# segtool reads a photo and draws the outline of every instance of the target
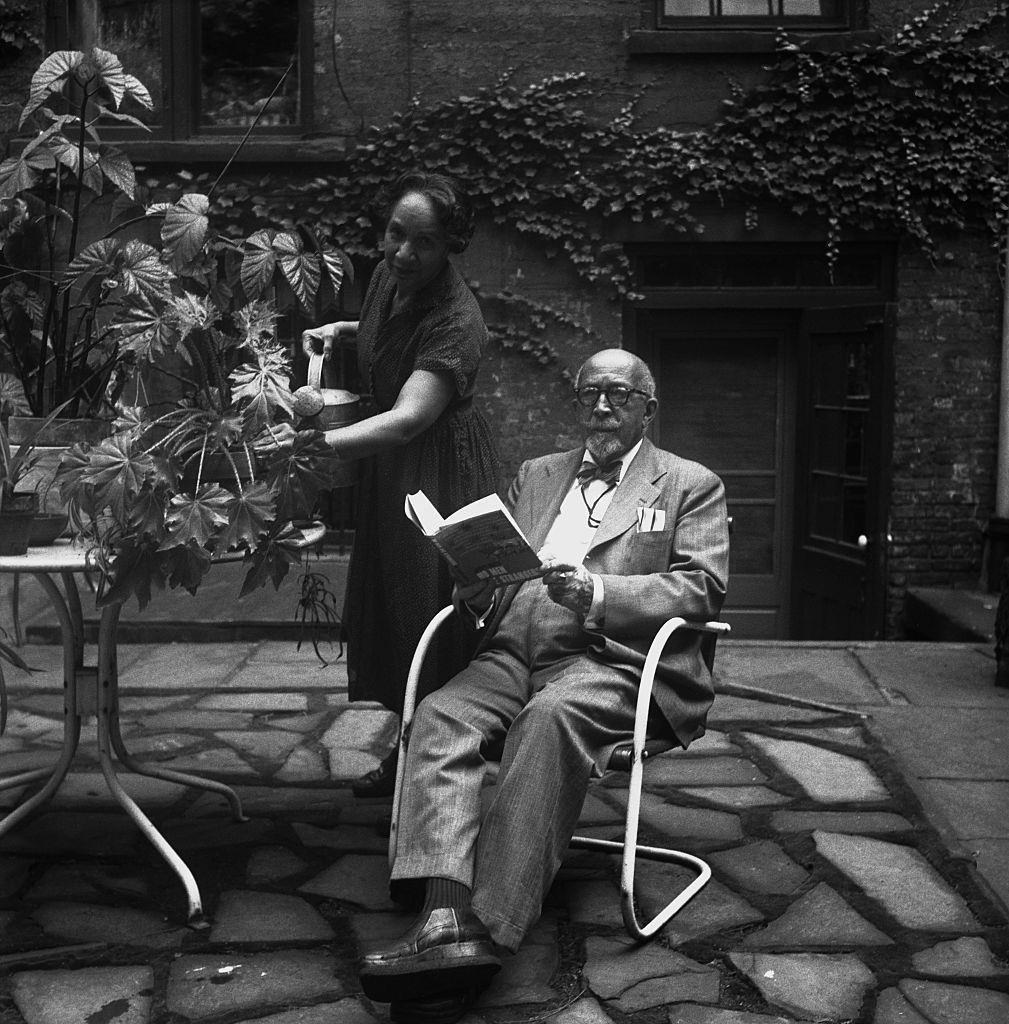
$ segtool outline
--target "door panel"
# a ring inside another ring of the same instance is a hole
[[[656,373],[661,407],[652,433],[659,445],[711,468],[724,481],[732,524],[729,595],[723,615],[733,626],[734,636],[744,638],[777,638],[786,636],[789,627],[788,590],[790,576],[792,483],[790,461],[794,392],[794,316],[781,312],[742,310],[729,312],[712,310],[645,313],[638,325],[639,351]]]
[[[883,460],[888,352],[884,306],[805,310],[800,332],[800,390],[807,398],[800,412],[800,426],[797,436],[797,486],[798,492],[794,632],[796,639],[869,639],[883,635],[886,540]]]

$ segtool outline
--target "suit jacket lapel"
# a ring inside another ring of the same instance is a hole
[[[654,446],[645,438],[638,453],[626,470],[591,543],[589,551],[618,537],[636,526],[638,508],[652,506],[660,493],[654,482],[663,472],[654,455]]]
[[[528,533],[528,538],[533,549],[538,551],[543,545],[575,478],[576,473],[581,463],[582,450],[575,450],[568,453],[563,461],[552,471],[548,471],[542,480],[537,482],[538,493],[534,494],[531,507],[537,511],[537,516]]]

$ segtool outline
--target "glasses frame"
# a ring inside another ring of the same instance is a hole
[[[600,396],[605,396],[608,405],[613,408],[621,408],[627,405],[632,394],[642,395],[646,400],[651,397],[648,393],[636,388],[628,387],[624,385],[613,385],[602,387],[590,386],[578,387],[573,388],[574,397],[580,406],[587,408],[593,408],[597,403]],[[615,401],[610,393],[615,391],[627,393],[622,401]],[[583,400],[582,393],[588,391],[595,392],[595,397],[590,401]]]

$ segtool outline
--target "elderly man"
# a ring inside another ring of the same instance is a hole
[[[397,943],[364,955],[359,969],[363,989],[373,999],[392,1002],[392,1018],[403,1023],[458,1020],[500,964],[497,946],[514,951],[537,918],[576,825],[590,778],[604,771],[613,748],[631,737],[638,681],[649,643],[660,625],[674,614],[701,621],[717,616],[726,593],[728,546],[726,507],[722,482],[705,467],[656,448],[643,436],[658,407],[652,374],[642,360],[624,350],[608,349],[591,356],[579,370],[576,387],[585,447],[524,462],[508,496],[515,518],[549,569],[543,579],[501,589],[456,588],[456,605],[484,634],[471,665],[418,705],[409,743],[392,888],[397,898],[413,894],[422,908],[415,924]],[[684,748],[702,733],[713,693],[699,638],[688,636],[669,644],[655,678],[656,717]],[[491,804],[481,821],[481,795],[487,749],[503,744],[503,757]]]

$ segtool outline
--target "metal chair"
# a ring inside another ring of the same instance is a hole
[[[659,628],[649,648],[639,684],[633,738],[615,749],[608,766],[609,770],[628,771],[630,775],[623,842],[573,835],[570,847],[621,853],[621,909],[627,932],[640,942],[651,937],[704,888],[711,876],[711,869],[704,860],[682,851],[640,844],[638,838],[644,760],[676,746],[673,740],[648,738],[647,730],[654,677],[663,648],[676,630],[688,629],[712,635],[712,657],[714,638],[730,631],[729,624],[716,621],[690,622],[680,617],[672,617]],[[696,877],[650,920],[644,923],[639,922],[634,904],[635,865],[638,857],[649,860],[682,864],[696,870]],[[408,677],[399,738],[399,752],[389,845],[390,864],[394,860],[398,836],[398,819],[410,725],[415,708],[417,687],[421,668],[435,633],[454,611],[451,605],[436,613],[424,631],[415,651]]]

